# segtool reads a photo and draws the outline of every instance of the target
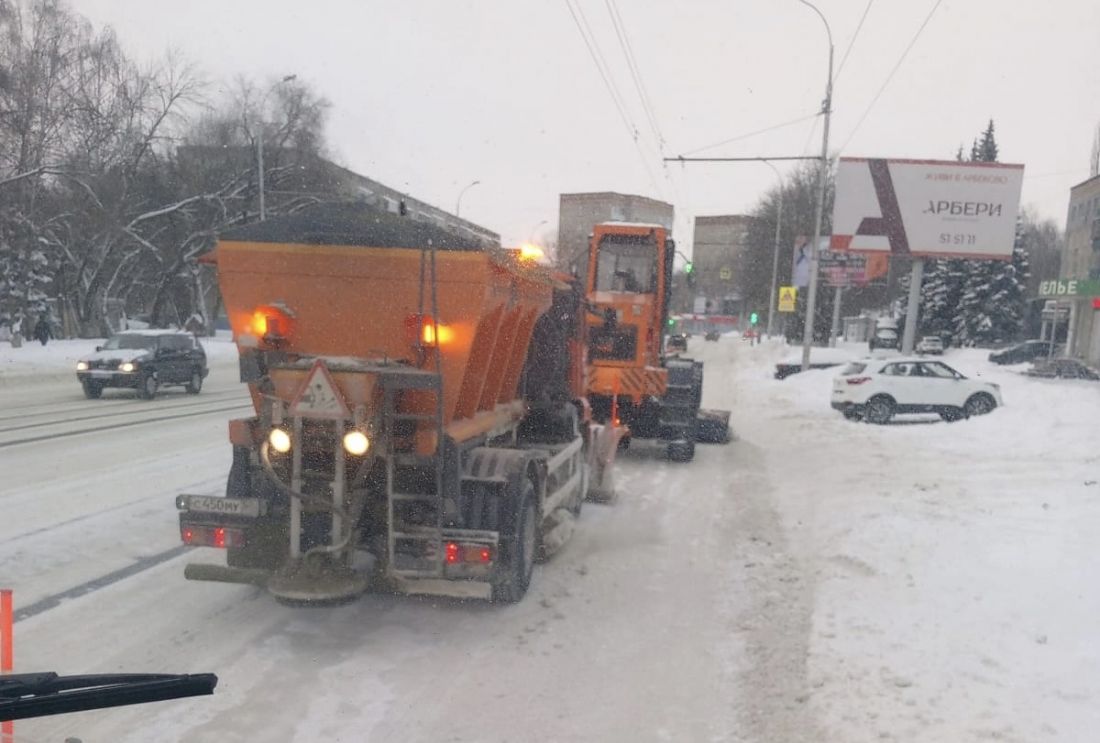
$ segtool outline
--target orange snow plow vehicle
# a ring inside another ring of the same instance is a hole
[[[666,355],[663,341],[668,324],[675,245],[664,226],[656,224],[609,222],[594,225],[590,239],[586,287],[590,348],[587,394],[596,420],[628,429],[624,443],[633,438],[658,440],[666,445],[669,459],[688,462],[695,456],[695,442],[724,443],[730,440],[729,411],[700,409],[703,381],[703,363],[678,354]]]
[[[260,584],[281,599],[300,601],[345,599],[363,591],[373,582],[398,591],[518,601],[527,590],[535,559],[565,543],[588,492],[602,487],[615,450],[614,428],[592,422],[584,395],[586,331],[581,289],[517,252],[484,247],[435,226],[349,204],[326,204],[222,234],[212,257],[239,353],[242,381],[248,384],[256,415],[229,423],[233,457],[225,497],[182,495],[177,498],[183,543],[226,548],[227,565],[189,564],[185,573],[191,579]]]

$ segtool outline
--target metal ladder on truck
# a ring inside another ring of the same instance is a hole
[[[439,344],[436,257],[436,249],[433,245],[421,250],[420,261],[417,342],[420,363],[426,351],[432,353],[434,363],[431,371],[418,369],[391,375],[384,382],[384,416],[389,429],[386,433],[386,483],[387,565],[390,576],[414,578],[443,578],[445,556],[443,547],[445,510],[444,488],[445,448],[443,381]],[[431,455],[395,451],[394,425],[409,422],[414,429],[431,422],[435,435],[435,452]],[[434,411],[430,413],[398,412],[398,396],[405,390],[427,391],[434,400]],[[432,476],[425,489],[419,478],[399,477],[399,466],[431,471]],[[429,293],[432,344],[424,343],[425,293],[426,283]],[[409,516],[429,514],[428,523],[410,523]],[[410,560],[407,551],[419,557]]]

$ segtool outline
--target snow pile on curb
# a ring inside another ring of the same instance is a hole
[[[36,341],[25,341],[19,349],[7,343],[0,344],[0,384],[30,377],[53,379],[75,379],[75,369],[77,361],[94,353],[96,346],[104,344],[104,339],[75,339],[71,340],[52,340],[45,347]],[[215,338],[204,338],[200,340],[206,353],[210,365],[236,363],[238,356],[236,347],[227,333]]]
[[[769,478],[777,487],[775,503],[797,553],[814,608],[806,671],[807,699],[826,741],[1085,740],[1093,738],[1100,690],[1100,650],[1094,624],[1100,613],[1100,553],[1095,546],[1100,520],[1100,456],[1097,452],[1100,388],[1097,382],[1039,380],[987,363],[985,350],[949,350],[943,360],[965,373],[1001,384],[1006,405],[987,416],[950,424],[915,416],[884,427],[848,422],[828,406],[834,369],[804,372],[779,382],[760,380],[771,359],[739,348],[735,384],[745,389],[734,419],[739,434],[766,454]]]

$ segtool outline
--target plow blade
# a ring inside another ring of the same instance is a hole
[[[710,409],[700,409],[696,417],[694,429],[694,434],[696,442],[722,444],[727,443],[734,438],[729,426],[730,411]]]
[[[627,434],[626,426],[595,425],[591,426],[591,440],[588,454],[589,480],[587,499],[592,501],[610,503],[616,499],[614,479],[614,460],[620,440]]]

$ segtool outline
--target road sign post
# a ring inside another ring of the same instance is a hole
[[[792,286],[784,286],[779,288],[779,297],[777,311],[783,313],[791,313],[795,312],[797,297],[797,288]]]

